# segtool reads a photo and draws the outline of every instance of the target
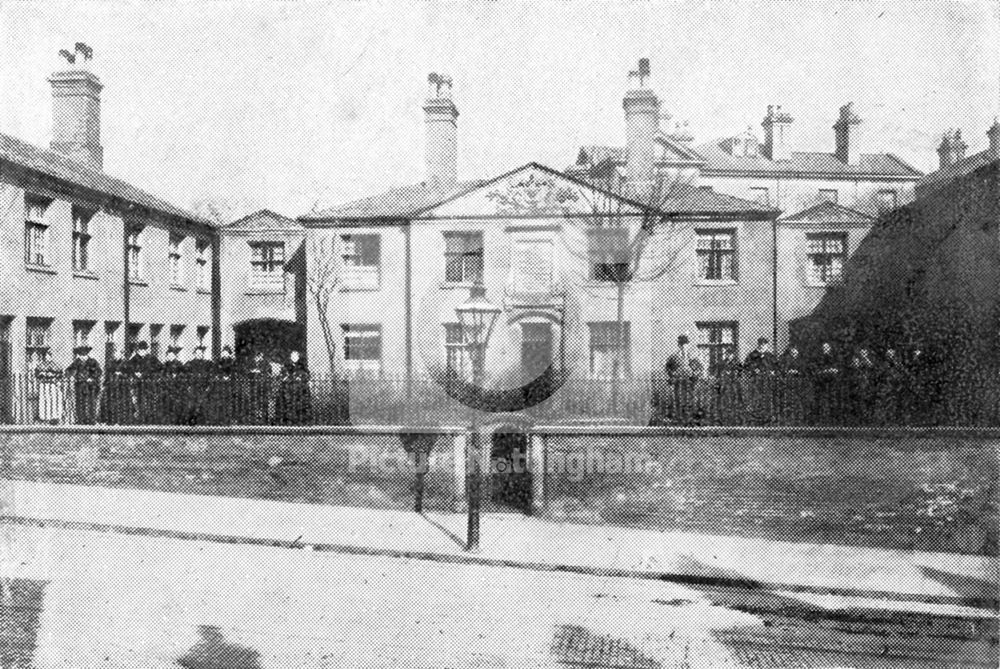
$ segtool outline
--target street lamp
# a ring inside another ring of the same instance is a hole
[[[473,384],[478,391],[482,389],[484,373],[486,347],[496,321],[502,310],[487,300],[485,286],[478,282],[470,288],[470,297],[455,309],[457,314],[470,355],[473,373]],[[479,547],[480,511],[480,438],[478,426],[474,424],[472,429],[469,449],[471,457],[467,471],[468,522],[466,551],[475,552]]]

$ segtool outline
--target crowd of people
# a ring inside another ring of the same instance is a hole
[[[652,424],[846,424],[863,425],[928,423],[940,409],[943,379],[935,362],[919,345],[913,345],[905,353],[890,345],[877,350],[864,344],[839,352],[830,341],[821,342],[809,355],[803,355],[797,346],[791,344],[780,356],[774,353],[767,338],[761,337],[756,348],[740,362],[731,348],[724,348],[713,369],[707,371],[703,362],[691,348],[687,336],[678,337],[678,350],[668,358],[662,374],[654,382]]]
[[[74,349],[75,360],[64,370],[58,367],[47,348],[34,373],[37,385],[37,419],[45,424],[69,421],[67,410],[72,410],[72,421],[79,424],[169,424],[173,425],[280,424],[304,424],[312,421],[312,409],[309,370],[298,351],[291,351],[283,364],[272,363],[259,351],[242,363],[237,362],[230,347],[224,347],[217,362],[206,358],[204,345],[196,347],[190,360],[181,362],[182,347],[168,346],[163,362],[152,354],[147,342],[137,342],[126,358],[116,348],[104,369],[91,355],[91,346],[79,346]]]

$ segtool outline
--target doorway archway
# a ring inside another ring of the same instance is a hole
[[[490,441],[490,452],[488,482],[488,493],[485,500],[489,509],[495,511],[512,511],[527,514],[532,512],[532,473],[530,469],[528,436],[525,432],[507,427],[503,427],[492,433]]]

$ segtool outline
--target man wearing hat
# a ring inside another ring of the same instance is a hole
[[[66,373],[74,382],[76,420],[78,424],[93,425],[96,421],[96,406],[100,391],[102,369],[99,363],[90,356],[91,346],[82,345],[74,348],[75,359],[67,368]]]
[[[177,358],[181,350],[181,346],[171,345],[166,348],[166,359],[163,364],[161,389],[163,397],[163,407],[166,421],[170,424],[178,425],[186,423],[187,411],[187,371],[184,364]]]
[[[232,423],[236,413],[238,396],[236,392],[238,371],[232,348],[227,345],[222,348],[220,356],[215,368],[215,378],[213,384],[214,406],[215,410],[210,418],[216,424],[227,425]]]
[[[194,350],[194,358],[185,365],[189,383],[189,409],[188,420],[192,425],[205,424],[208,418],[208,411],[210,403],[219,399],[213,397],[212,388],[212,383],[215,372],[215,365],[210,361],[205,359],[206,346],[199,345]]]
[[[155,357],[150,355],[148,343],[144,341],[140,341],[134,346],[135,352],[130,362],[131,381],[138,422],[142,424],[154,424],[160,421],[157,390],[163,365]]]
[[[704,410],[700,380],[704,373],[704,366],[700,359],[690,351],[688,334],[682,334],[677,337],[678,350],[666,360],[665,369],[668,381],[668,419],[675,423],[686,424],[699,420]]]
[[[778,415],[775,403],[777,389],[776,382],[776,375],[778,368],[778,360],[770,348],[770,341],[765,337],[759,337],[757,344],[757,348],[749,353],[744,362],[743,369],[747,379],[747,408],[750,420],[759,425],[769,424],[777,421]]]

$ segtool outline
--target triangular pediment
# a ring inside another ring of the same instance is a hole
[[[623,196],[600,188],[536,163],[532,163],[488,181],[417,213],[415,219],[478,218],[557,218],[567,216],[607,216],[610,212],[619,215],[642,215],[643,206]]]
[[[781,218],[780,222],[808,224],[841,224],[870,225],[876,222],[874,218],[862,212],[827,201],[815,205],[799,212]]]

